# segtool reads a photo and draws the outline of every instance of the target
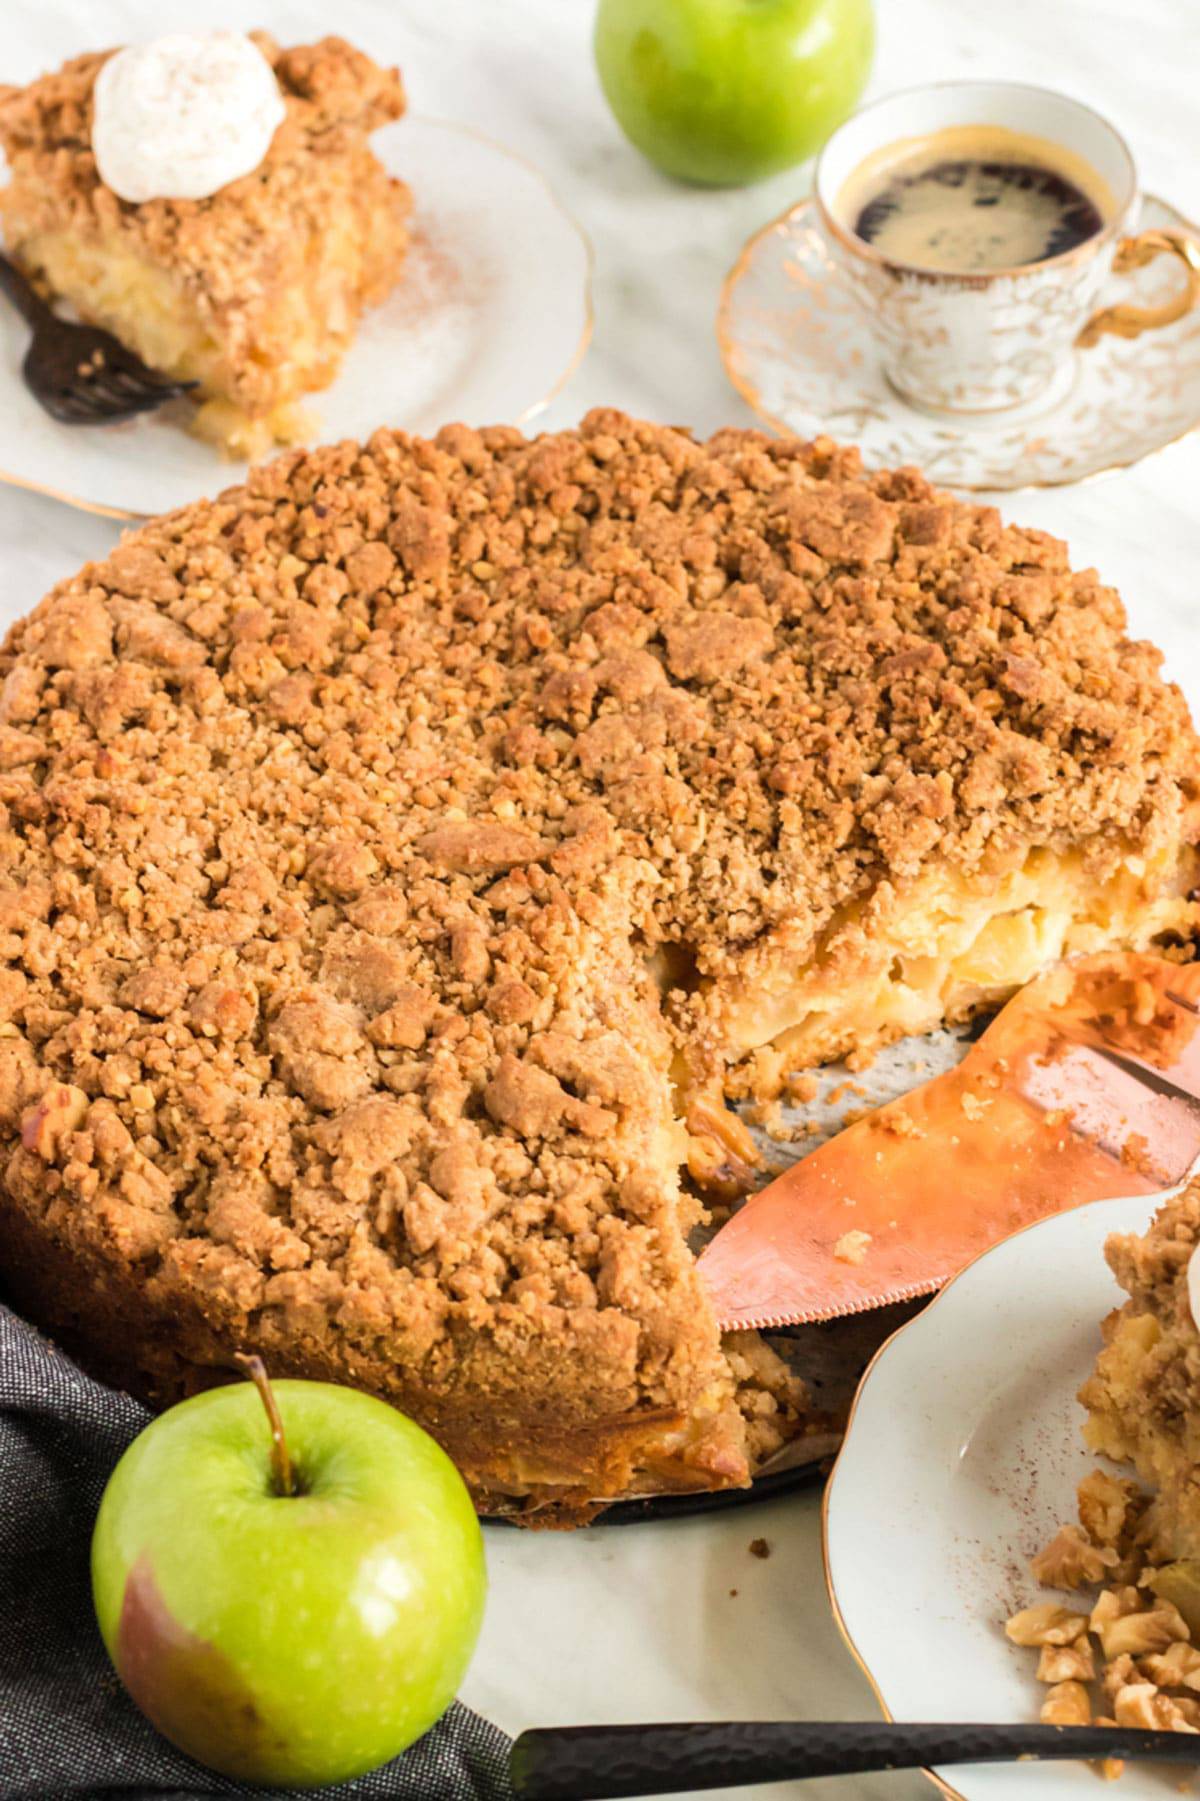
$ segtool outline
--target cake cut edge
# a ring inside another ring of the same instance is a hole
[[[1200,1242],[1200,1175],[1195,1175],[1159,1209],[1145,1234],[1113,1234],[1105,1244],[1106,1261],[1129,1298],[1103,1323],[1104,1345],[1079,1397],[1088,1414],[1083,1434],[1091,1450],[1131,1467],[1153,1493],[1147,1523],[1159,1559],[1200,1559],[1200,1337],[1188,1297],[1188,1265]]]

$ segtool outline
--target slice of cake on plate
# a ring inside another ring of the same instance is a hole
[[[236,1351],[259,1350],[274,1372],[354,1382],[396,1401],[442,1439],[483,1507],[575,1521],[620,1495],[736,1486],[816,1420],[805,1391],[761,1338],[720,1335],[695,1265],[692,1236],[746,1138],[724,1095],[775,1091],[785,1071],[965,1016],[1070,952],[1181,941],[1196,926],[1197,745],[1181,695],[1160,678],[1157,652],[1127,638],[1120,600],[1051,539],[933,490],[915,471],[864,474],[856,453],[730,429],[700,444],[683,432],[597,410],[578,429],[527,440],[516,429],[447,427],[431,442],[382,429],[367,443],[285,455],[222,496],[152,522],[53,593],[7,636],[0,670],[0,1274],[29,1314],[116,1377],[161,1403],[227,1374]]]
[[[1096,1468],[1078,1484],[1078,1522],[1065,1524],[1031,1562],[1032,1573],[1042,1586],[1074,1596],[1024,1607],[1005,1624],[1010,1641],[1038,1651],[1037,1679],[1046,1685],[1040,1719],[1055,1725],[1099,1724],[1196,1733],[1200,1728],[1200,1183],[1197,1176],[1163,1203],[1145,1234],[1111,1234],[1105,1246],[1106,1261],[1129,1298],[1103,1324],[1104,1347],[1078,1397],[1088,1411],[1083,1434],[1090,1449],[1132,1469],[1128,1476]],[[1192,1049],[1200,1018],[1191,1034],[1176,1026],[1181,1050]],[[1137,1055],[1136,1029],[1128,1049]]]
[[[128,51],[85,55],[22,88],[0,89],[0,144],[8,161],[8,181],[0,190],[0,226],[7,252],[55,299],[66,301],[86,320],[108,328],[153,368],[200,385],[195,428],[234,456],[252,457],[305,431],[301,397],[333,381],[366,307],[382,299],[397,281],[407,242],[410,196],[373,155],[368,134],[405,108],[401,79],[337,37],[284,50],[262,34],[164,38]]]
[[[1200,1624],[1200,1326],[1200,1176],[1164,1203],[1145,1235],[1113,1235],[1106,1244],[1106,1258],[1129,1300],[1104,1323],[1105,1345],[1080,1398],[1089,1411],[1084,1435],[1092,1449],[1132,1466],[1152,1491],[1149,1520],[1158,1557],[1196,1559],[1196,1617]]]

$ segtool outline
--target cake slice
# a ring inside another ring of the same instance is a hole
[[[194,428],[232,456],[255,459],[277,442],[291,442],[307,430],[301,397],[333,381],[365,307],[382,299],[396,282],[406,248],[410,196],[404,185],[388,174],[369,148],[368,133],[405,109],[401,79],[337,37],[285,50],[260,33],[254,39],[275,72],[286,113],[260,166],[203,200],[123,201],[100,179],[91,140],[94,84],[107,54],[84,55],[23,88],[0,89],[0,142],[9,163],[9,180],[0,190],[0,223],[7,252],[52,297],[69,303],[85,320],[106,327],[153,368],[200,385]]]
[[[1084,1437],[1094,1450],[1133,1467],[1152,1492],[1148,1531],[1157,1559],[1197,1559],[1197,1612],[1200,1613],[1200,1335],[1192,1297],[1200,1282],[1190,1266],[1200,1244],[1200,1176],[1164,1203],[1145,1235],[1112,1235],[1106,1246],[1106,1258],[1129,1299],[1104,1322],[1104,1347],[1079,1398],[1088,1411]]]

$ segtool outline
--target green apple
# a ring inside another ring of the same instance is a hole
[[[787,168],[811,156],[856,105],[868,78],[874,49],[873,0],[599,0],[593,45],[602,86],[616,118],[634,145],[668,174],[702,185],[745,185]]]
[[[395,1756],[429,1728],[452,1701],[467,1667],[481,1623],[486,1583],[481,1532],[465,1487],[451,1462],[426,1433],[381,1400],[332,1384],[284,1380],[271,1387],[255,1359],[254,1382],[215,1389],[186,1400],[153,1422],[125,1452],[105,1489],[92,1544],[93,1593],[103,1641],[130,1696],[165,1737],[203,1764],[252,1783],[305,1788],[363,1774]]]

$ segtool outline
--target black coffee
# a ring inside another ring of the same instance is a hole
[[[894,261],[945,271],[975,272],[1039,263],[1074,248],[1096,234],[1105,223],[1099,203],[1058,166],[1029,157],[989,154],[985,141],[981,154],[949,153],[954,132],[937,133],[890,162],[872,158],[847,185],[845,218],[857,235]],[[984,130],[974,129],[972,138],[985,136]]]

